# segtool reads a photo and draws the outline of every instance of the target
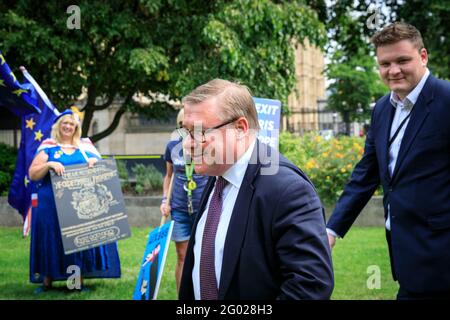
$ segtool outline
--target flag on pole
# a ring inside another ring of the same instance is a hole
[[[10,110],[22,119],[21,140],[16,162],[16,167],[8,196],[8,201],[11,206],[17,210],[22,217],[24,222],[24,236],[28,235],[31,219],[31,211],[32,203],[36,205],[38,200],[36,195],[32,195],[34,188],[34,184],[30,179],[28,175],[28,170],[31,163],[39,146],[44,140],[50,136],[51,127],[55,118],[59,115],[59,111],[55,108],[38,84],[28,72],[22,67],[20,68],[26,81],[21,85],[10,70],[4,58],[0,52],[0,104]]]
[[[38,105],[38,96],[36,91],[32,84],[28,83],[20,84],[15,75],[11,70],[0,50],[0,105],[6,108],[19,117],[23,117],[25,115],[33,113],[42,113]]]

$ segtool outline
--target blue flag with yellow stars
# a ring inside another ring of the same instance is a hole
[[[41,113],[38,103],[39,98],[37,92],[31,83],[20,84],[16,77],[6,62],[0,50],[0,105],[6,108],[19,117],[32,113]]]
[[[32,196],[34,189],[34,184],[30,179],[28,175],[28,170],[38,147],[45,139],[50,137],[51,129],[53,123],[59,112],[53,105],[37,83],[29,73],[24,68],[20,68],[26,80],[19,88],[25,88],[16,90],[28,90],[17,95],[18,99],[6,97],[0,91],[0,103],[6,107],[3,103],[7,100],[9,109],[22,119],[21,140],[16,162],[16,166],[8,197],[8,203],[22,215],[24,222],[24,236],[28,235],[31,218],[32,197],[35,204],[38,199]],[[14,76],[14,82],[8,81],[5,90],[14,90],[11,85],[19,85]],[[1,78],[9,71],[4,68]],[[6,84],[6,80],[2,83]]]

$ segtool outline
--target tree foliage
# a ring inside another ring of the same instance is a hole
[[[361,121],[370,117],[371,109],[370,107],[372,103],[386,93],[386,87],[382,84],[378,75],[375,70],[375,63],[373,57],[357,51],[350,59],[343,63],[330,64],[327,69],[327,74],[330,79],[336,80],[328,86],[331,94],[328,100],[328,108],[332,110],[338,111],[343,115],[344,122]]]
[[[165,116],[170,108],[164,102],[145,107],[136,104],[132,96],[137,92],[150,92],[166,94],[177,100],[198,85],[216,77],[241,81],[251,88],[254,95],[279,99],[287,106],[287,98],[295,86],[294,52],[293,48],[294,38],[299,44],[307,37],[312,44],[322,47],[326,41],[324,25],[319,20],[316,12],[303,1],[235,0],[202,1],[192,0],[79,1],[81,29],[69,29],[66,22],[70,16],[66,11],[72,3],[68,1],[51,1],[39,2],[31,0],[8,1],[2,0],[0,4],[0,46],[10,65],[16,67],[24,64],[40,83],[55,104],[61,109],[73,103],[85,87],[87,96],[83,134],[87,133],[95,112],[109,108],[115,98],[121,97],[122,103],[108,129],[93,135],[93,142],[108,136],[117,126],[122,115],[127,111],[143,113],[149,118]],[[323,10],[323,1],[309,0],[312,6]]]
[[[14,148],[3,143],[0,143],[0,169],[1,167],[0,176],[0,196],[8,195],[7,194],[9,190],[15,168],[16,159],[17,155],[17,150]]]

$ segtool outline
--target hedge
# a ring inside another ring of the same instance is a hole
[[[299,137],[295,136],[290,133],[285,132],[280,134],[280,152],[305,172],[314,184],[324,205],[333,205],[338,199],[342,192],[345,185],[349,180],[354,167],[363,155],[365,138],[359,137],[340,136],[326,139],[315,133],[309,133]],[[378,189],[376,194],[381,193]]]

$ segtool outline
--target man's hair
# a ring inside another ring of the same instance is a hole
[[[182,99],[183,105],[187,104],[196,105],[212,98],[216,98],[217,104],[221,111],[218,117],[225,121],[242,117],[246,118],[249,124],[249,128],[252,129],[259,130],[259,123],[256,109],[251,92],[247,86],[238,83],[220,79],[215,79],[198,87]]]
[[[81,130],[80,123],[75,119],[73,115],[68,114],[68,115],[63,116],[56,121],[57,122],[53,124],[51,131],[51,138],[55,140],[58,143],[62,143],[61,138],[59,130],[60,126],[64,119],[70,118],[71,119],[75,122],[76,126],[73,136],[73,145],[75,146],[79,146],[80,141],[81,137]]]
[[[424,46],[423,40],[420,31],[413,26],[409,24],[402,22],[394,22],[375,34],[371,39],[371,41],[375,47],[375,51],[379,47],[396,43],[402,40],[408,40],[420,51]]]

